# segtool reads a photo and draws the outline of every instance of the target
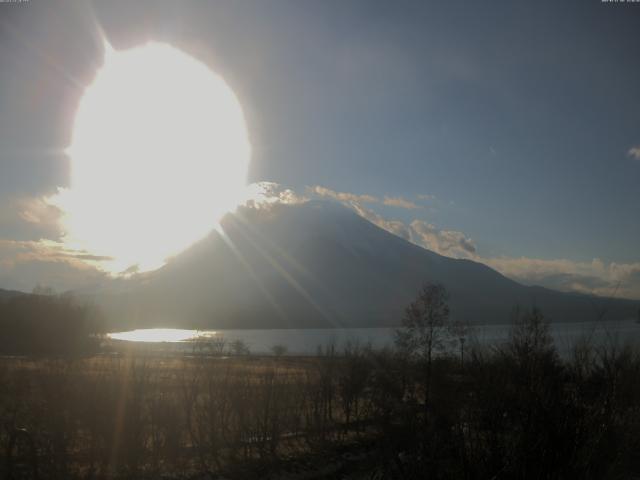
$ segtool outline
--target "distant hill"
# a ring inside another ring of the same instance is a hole
[[[277,328],[393,326],[399,324],[405,306],[413,300],[421,284],[427,281],[443,283],[449,292],[452,317],[472,323],[497,323],[509,321],[513,306],[539,306],[551,321],[578,321],[595,320],[598,309],[606,305],[606,320],[635,318],[640,302],[628,300],[610,300],[534,287],[523,286],[481,263],[445,257],[415,245],[383,230],[341,205],[332,202],[312,201],[296,205],[274,205],[264,211],[247,208],[223,218],[224,236],[216,232],[173,259],[162,269],[128,282],[123,293],[98,295],[98,299],[112,320],[122,327],[145,326],[180,326],[200,328]]]
[[[0,289],[0,301],[3,300],[17,296],[23,295],[27,295],[24,292],[9,290]]]

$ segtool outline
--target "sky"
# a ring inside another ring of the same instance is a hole
[[[80,99],[104,60],[103,34],[116,51],[151,42],[166,42],[202,61],[225,80],[238,98],[245,116],[252,152],[247,182],[266,182],[299,198],[329,198],[343,202],[383,228],[445,255],[480,261],[523,283],[640,298],[640,16],[640,3],[581,1],[408,2],[348,1],[126,1],[92,2],[32,1],[0,4],[0,287],[28,290],[39,282],[63,290],[102,280],[105,274],[95,269],[95,252],[68,251],[58,245],[62,233],[56,209],[45,200],[69,184],[70,162],[65,150],[71,142],[73,121]]]

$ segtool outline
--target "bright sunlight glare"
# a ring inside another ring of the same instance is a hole
[[[112,259],[102,266],[113,273],[129,269],[148,271],[162,266],[166,260],[208,234],[226,212],[234,208],[243,198],[250,155],[250,147],[244,116],[237,98],[226,83],[199,61],[166,44],[152,43],[125,51],[115,51],[106,45],[104,64],[82,97],[75,119],[72,142],[68,152],[71,159],[71,183],[69,189],[61,189],[52,202],[62,209],[66,246]]]
[[[211,332],[201,333],[195,330],[159,328],[154,329],[140,329],[123,332],[112,333],[108,335],[110,339],[125,341],[158,343],[163,342],[183,342],[193,340],[200,338],[209,338],[215,336],[215,332]]]

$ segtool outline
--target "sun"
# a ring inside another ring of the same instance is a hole
[[[162,266],[166,260],[205,236],[216,226],[223,214],[238,205],[244,194],[250,154],[250,145],[244,116],[238,100],[227,84],[203,63],[167,44],[151,43],[125,51],[114,51],[107,44],[104,63],[82,97],[76,114],[71,145],[67,152],[71,160],[70,187],[59,192],[53,202],[64,212],[63,220],[66,246],[110,259],[105,265],[113,272],[133,268],[144,272]]]

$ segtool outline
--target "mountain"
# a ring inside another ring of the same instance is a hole
[[[224,234],[216,232],[169,261],[163,268],[128,281],[123,292],[101,295],[98,300],[118,327],[179,326],[195,328],[285,328],[391,326],[398,325],[407,304],[413,300],[423,282],[443,283],[449,292],[452,317],[470,323],[507,323],[514,306],[538,306],[551,321],[583,321],[596,319],[598,309],[606,304],[608,319],[634,318],[640,303],[629,300],[606,300],[585,295],[559,292],[539,287],[524,286],[477,262],[445,257],[415,245],[376,226],[342,205],[330,202],[312,201],[302,204],[244,208],[222,220]]]

